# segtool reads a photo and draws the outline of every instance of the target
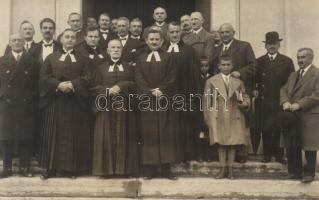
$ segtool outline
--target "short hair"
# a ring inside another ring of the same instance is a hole
[[[20,24],[20,28],[21,28],[23,24],[30,24],[34,30],[33,24],[29,21],[27,20],[23,20]]]
[[[70,31],[74,32],[75,34],[74,30],[72,30],[71,28],[67,28],[64,30],[63,31],[61,34],[61,39],[65,33],[65,32]]]
[[[204,19],[203,14],[202,13],[198,11],[193,11],[195,12],[192,12],[190,16],[194,14],[199,14],[203,21]]]
[[[100,32],[98,26],[90,26],[86,28],[85,31],[85,36],[87,36],[88,32],[97,31],[98,31],[99,34]]]
[[[106,17],[110,18],[111,21],[111,18],[109,14],[104,12],[105,13],[102,13],[100,14],[98,19],[102,18],[100,17],[103,16],[108,16]]]
[[[125,17],[120,17],[116,19],[119,21],[125,21],[129,26],[130,22],[129,19]]]
[[[167,15],[166,9],[164,7],[160,6],[159,6],[155,8],[153,12],[154,14],[155,12],[155,10],[159,9],[163,9]]]
[[[80,19],[82,19],[82,18],[81,14],[80,14],[76,12],[71,12],[68,17],[68,19],[69,19],[71,15],[76,15],[80,16]]]
[[[228,55],[221,55],[219,58],[219,63],[220,65],[221,61],[229,61],[233,62],[232,59],[232,57]]]
[[[43,23],[49,23],[53,24],[54,30],[56,28],[56,24],[53,19],[49,18],[45,18],[41,20],[40,25],[40,30],[42,27]]]
[[[135,18],[133,19],[132,19],[130,23],[135,22],[140,22],[143,26],[143,23],[141,19],[139,18]]]
[[[302,51],[308,51],[309,52],[312,59],[314,58],[314,53],[312,49],[308,47],[305,47],[298,49],[297,53],[301,52]]]
[[[149,34],[154,33],[158,33],[162,39],[164,38],[163,33],[161,31],[154,29],[152,27],[150,28],[149,29],[146,33],[146,38],[148,38]]]
[[[170,25],[173,26],[180,26],[180,23],[176,21],[173,21],[168,24],[170,27]]]

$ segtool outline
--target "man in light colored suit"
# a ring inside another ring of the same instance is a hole
[[[187,45],[193,46],[198,56],[198,57],[205,56],[209,57],[210,53],[211,54],[210,50],[213,49],[214,45],[214,37],[207,31],[203,28],[204,19],[203,15],[199,12],[193,12],[190,17],[191,19],[192,30],[192,34],[185,35],[183,38],[184,43],[189,44]]]
[[[297,143],[300,139],[300,145],[297,145],[293,151],[288,150],[288,170],[291,166],[289,165],[294,163],[295,173],[289,174],[288,178],[295,179],[302,177],[302,161],[301,150],[305,151],[306,164],[303,168],[303,176],[302,183],[309,183],[314,180],[315,174],[317,150],[319,150],[319,132],[318,134],[319,124],[319,69],[315,67],[312,63],[314,55],[312,49],[308,48],[302,48],[298,50],[297,58],[300,69],[290,75],[286,84],[282,88],[280,92],[280,105],[282,105],[283,110],[297,115],[299,123],[297,127]],[[298,159],[293,163],[290,162],[290,158]],[[287,135],[291,135],[291,133],[287,133]]]

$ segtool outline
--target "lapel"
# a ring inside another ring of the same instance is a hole
[[[230,56],[234,55],[239,49],[238,40],[234,39],[233,40],[232,44],[231,44],[229,49],[228,52]]]
[[[311,65],[311,66],[304,76],[300,79],[293,89],[293,93],[294,93],[299,89],[306,83],[312,79],[315,73],[314,72],[315,69],[313,65]],[[296,80],[299,75],[299,70],[298,70],[293,80],[294,80],[294,84]]]
[[[18,74],[30,65],[28,63],[29,58],[27,57],[27,53],[23,52],[23,53],[19,62],[17,62],[15,61],[16,65],[15,69],[14,69],[10,78],[9,77],[9,82],[10,82],[17,77]],[[13,53],[10,53],[14,60],[15,60],[15,59],[13,55],[11,54]]]
[[[228,99],[228,93],[227,95],[225,84],[221,74],[219,74],[215,76],[212,80],[212,82],[215,87],[216,90],[217,88],[218,93],[224,97],[226,99]]]
[[[276,57],[273,61],[270,61],[268,54],[265,55],[265,61],[267,65],[267,68],[264,70],[266,71],[270,70],[274,68],[278,68],[277,67],[282,65],[284,61],[283,58],[283,56],[282,55],[278,53]]]

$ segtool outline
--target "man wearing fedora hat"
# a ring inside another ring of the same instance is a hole
[[[266,33],[265,47],[267,51],[267,53],[257,59],[256,89],[258,95],[255,102],[255,106],[256,110],[255,114],[255,129],[257,134],[262,134],[264,157],[262,162],[270,162],[273,155],[278,162],[283,162],[283,151],[280,147],[280,131],[275,126],[275,117],[280,110],[279,99],[280,101],[280,89],[286,82],[290,74],[294,71],[294,67],[292,59],[278,52],[282,40],[276,31]]]

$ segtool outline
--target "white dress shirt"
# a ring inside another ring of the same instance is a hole
[[[12,51],[12,53],[14,57],[17,62],[21,59],[23,52],[22,51],[18,53],[19,52]]]
[[[123,37],[119,36],[119,39],[123,47],[124,47],[128,39],[129,35],[127,35]]]
[[[47,43],[47,42],[43,40],[42,45],[42,57],[43,61],[44,61],[46,57],[52,53],[53,53],[53,40],[51,40],[51,41]]]

